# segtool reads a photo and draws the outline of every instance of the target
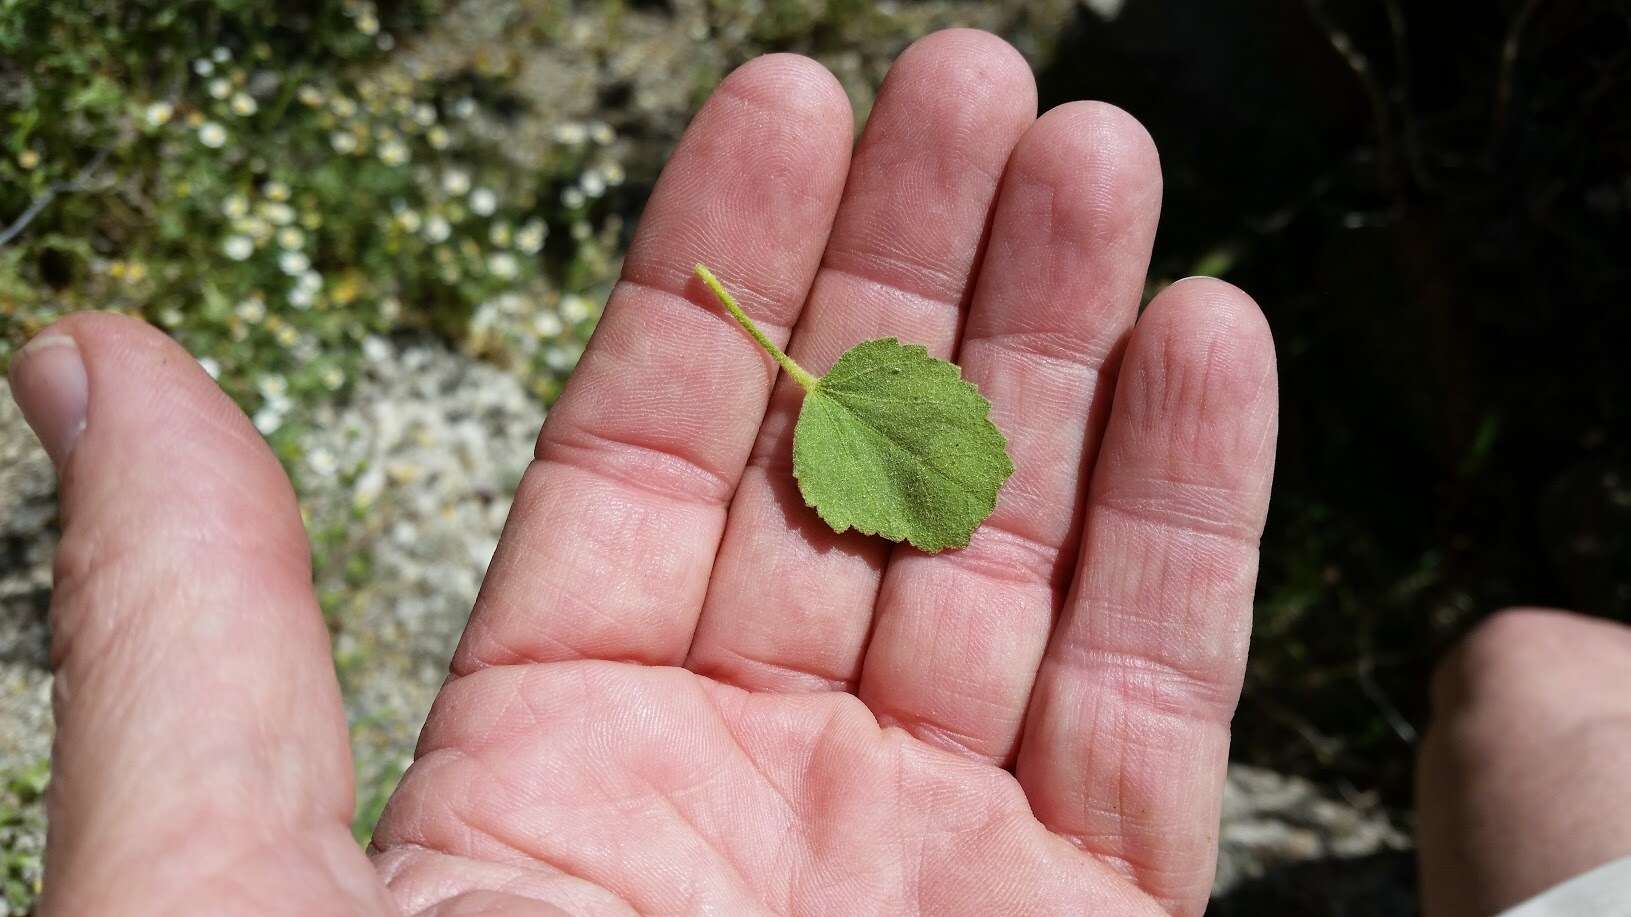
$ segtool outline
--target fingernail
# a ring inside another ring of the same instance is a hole
[[[88,381],[82,355],[74,339],[66,333],[48,329],[28,342],[14,357],[10,374],[12,394],[25,419],[36,434],[53,463],[60,471],[86,424],[88,405]]]

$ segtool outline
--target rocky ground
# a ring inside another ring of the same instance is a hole
[[[334,645],[352,725],[363,795],[359,820],[364,831],[406,761],[507,513],[510,491],[527,461],[544,411],[513,378],[431,341],[371,342],[372,368],[351,399],[319,408],[300,473],[302,498],[318,547],[319,584],[336,631]],[[1215,913],[1410,914],[1408,840],[1389,816],[1365,797],[1342,799],[1301,779],[1237,764],[1228,775]],[[52,473],[8,397],[0,392],[0,742],[0,774],[25,783],[49,753],[50,717],[45,617],[54,522]],[[0,841],[30,879],[36,875],[42,820],[37,799],[21,802],[14,791],[0,817]]]

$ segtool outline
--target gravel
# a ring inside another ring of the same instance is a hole
[[[321,408],[302,444],[306,453],[296,469],[304,512],[318,545],[315,578],[333,629],[337,667],[346,696],[366,816],[372,815],[407,762],[496,545],[518,480],[528,464],[545,411],[514,376],[428,340],[390,343],[376,338],[365,347],[369,364],[353,395],[345,403]]]
[[[51,581],[51,559],[57,539],[54,472],[10,397],[9,384],[0,379],[0,774],[10,774],[48,756],[51,734],[46,611]]]

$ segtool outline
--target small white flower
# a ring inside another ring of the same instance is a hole
[[[403,230],[409,233],[417,233],[422,226],[421,216],[413,209],[403,209],[396,214],[396,221]]]
[[[271,201],[263,204],[261,210],[266,219],[277,226],[286,226],[293,222],[297,215],[293,207],[280,201]]]
[[[605,181],[610,186],[617,186],[623,183],[626,177],[623,166],[616,162],[609,162],[602,165],[599,170]]]
[[[213,379],[218,379],[220,375],[221,369],[219,362],[212,358],[206,356],[199,358],[199,362],[206,372]]]
[[[414,106],[412,116],[414,121],[422,127],[429,127],[435,124],[437,120],[437,114],[434,106],[427,103],[419,103]]]
[[[279,202],[286,201],[293,195],[290,187],[282,181],[274,180],[266,183],[262,193],[270,200]]]
[[[321,89],[310,84],[303,84],[297,91],[298,100],[309,107],[316,107],[323,104],[325,97]]]
[[[292,226],[286,226],[278,231],[276,238],[279,246],[287,250],[297,250],[302,248],[305,242],[305,234],[299,229]]]
[[[198,137],[201,144],[212,149],[219,149],[226,144],[228,137],[226,130],[218,123],[211,121],[206,121],[198,127]]]
[[[582,124],[575,122],[565,122],[556,126],[554,130],[554,137],[557,142],[574,146],[583,144],[588,138],[588,131]]]
[[[256,379],[256,386],[261,395],[271,403],[276,404],[284,400],[288,390],[287,380],[280,374],[265,374]]]
[[[470,193],[469,202],[472,212],[480,216],[490,216],[496,211],[498,200],[496,195],[492,190],[485,188],[477,188]]]
[[[258,105],[253,97],[242,91],[233,96],[230,104],[233,112],[240,116],[245,117],[255,114],[258,109]]]
[[[539,337],[550,338],[560,334],[564,330],[564,326],[559,316],[552,312],[545,311],[536,315],[533,321],[533,330]]]
[[[316,292],[321,290],[323,286],[323,277],[320,272],[313,270],[308,270],[298,276],[296,284],[297,288],[309,290]]]
[[[595,143],[603,146],[611,144],[615,138],[614,130],[604,121],[596,121],[589,127],[589,136]]]
[[[282,411],[274,409],[270,404],[257,411],[253,418],[253,422],[257,429],[264,435],[270,435],[280,428],[284,419]]]
[[[233,310],[239,319],[252,324],[258,323],[266,318],[266,310],[264,302],[256,296],[241,301]]]
[[[451,143],[451,136],[447,130],[441,126],[439,125],[430,128],[426,135],[426,140],[433,149],[440,150],[445,150]]]
[[[519,263],[514,256],[506,252],[492,254],[488,259],[487,266],[490,273],[500,279],[510,279],[516,276],[519,271]]]
[[[345,376],[343,371],[339,367],[330,365],[323,370],[320,375],[320,380],[325,387],[331,390],[337,390],[345,383]]]
[[[387,297],[379,302],[379,308],[380,316],[387,321],[394,321],[401,317],[402,309],[402,305],[399,299],[395,297]]]
[[[433,215],[425,222],[424,235],[427,240],[433,243],[439,243],[447,240],[451,234],[451,226],[447,219],[439,215]]]
[[[586,198],[582,190],[576,187],[569,187],[563,190],[561,197],[562,204],[570,209],[576,209],[582,207],[586,202]]]
[[[353,489],[353,505],[360,509],[370,506],[381,496],[387,483],[386,475],[381,467],[376,466],[369,468],[358,477]]]
[[[568,294],[562,298],[559,311],[563,319],[570,323],[578,324],[590,317],[592,307],[588,299],[576,294]]]
[[[316,292],[297,286],[289,291],[287,298],[290,304],[296,308],[302,310],[308,309],[316,302]]]
[[[391,348],[388,342],[380,337],[371,335],[364,340],[362,346],[364,357],[370,362],[379,363],[389,359],[391,355]]]
[[[379,21],[373,13],[369,12],[358,16],[355,24],[359,32],[366,36],[372,36],[378,33],[380,26]]]
[[[318,475],[325,478],[333,476],[338,470],[339,464],[332,452],[322,447],[318,447],[307,454],[306,461],[309,468]]]
[[[225,63],[231,60],[231,53],[229,49],[223,46],[218,46],[212,51],[211,58],[216,63]]]
[[[409,158],[409,150],[401,141],[393,138],[383,142],[380,146],[378,155],[380,160],[388,166],[398,166],[407,162]]]
[[[330,137],[330,142],[333,149],[343,155],[355,152],[360,144],[357,138],[353,133],[342,131],[334,131]]]
[[[235,261],[244,261],[253,255],[254,249],[254,242],[246,236],[234,234],[226,237],[222,245],[222,251],[226,256]]]
[[[375,45],[379,50],[388,52],[395,47],[395,39],[390,33],[382,32],[377,35],[375,41]]]
[[[295,276],[302,274],[310,268],[310,258],[301,251],[285,251],[279,257],[278,261],[279,267],[286,275]]]
[[[230,194],[223,202],[222,212],[227,218],[237,220],[247,216],[249,212],[249,201],[243,194]]]
[[[223,77],[217,77],[209,82],[207,89],[209,95],[218,100],[227,98],[233,91],[233,86],[230,80]]]
[[[239,232],[247,235],[258,243],[268,241],[273,233],[273,227],[267,221],[256,216],[234,221],[234,228]]]
[[[522,226],[515,238],[515,247],[527,255],[537,254],[542,248],[547,236],[547,225],[541,220],[533,219]]]
[[[195,73],[200,76],[207,76],[214,72],[214,66],[213,62],[206,58],[200,58],[193,61],[192,68]]]
[[[144,119],[150,127],[159,127],[169,122],[174,113],[173,105],[166,101],[156,101],[148,105],[144,112]]]
[[[584,193],[591,198],[599,198],[605,191],[607,186],[605,181],[598,171],[591,170],[583,175],[580,180],[580,185]]]
[[[512,241],[512,232],[509,224],[502,221],[493,223],[489,231],[489,240],[492,245],[500,248],[509,247]]]
[[[569,349],[563,346],[556,345],[548,348],[545,353],[545,362],[551,369],[563,372],[572,368],[576,361],[575,356]]]
[[[442,188],[445,193],[452,196],[461,196],[469,192],[471,185],[471,180],[468,172],[457,168],[444,171],[442,178]]]
[[[454,102],[451,107],[452,114],[461,119],[466,119],[471,117],[475,114],[476,108],[476,103],[471,97],[462,97]]]
[[[331,109],[335,115],[341,118],[349,118],[355,115],[357,111],[356,103],[348,97],[337,95],[331,101],[330,105]]]

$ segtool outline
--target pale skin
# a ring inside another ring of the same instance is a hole
[[[1631,795],[1631,691],[1627,691],[1627,673],[1631,673],[1631,627],[1558,610],[1521,608],[1504,610],[1481,623],[1441,665],[1433,683],[1433,724],[1420,746],[1417,779],[1417,828],[1423,911],[1430,917],[1477,917],[1502,911],[1569,879],[1631,853],[1631,819],[1624,814]]]
[[[352,769],[326,632],[309,583],[308,548],[290,485],[251,425],[179,346],[135,321],[89,314],[61,321],[15,362],[14,391],[61,471],[64,524],[53,604],[58,720],[44,914],[1199,914],[1211,888],[1231,716],[1241,684],[1275,443],[1277,396],[1272,336],[1253,301],[1224,282],[1192,279],[1167,288],[1138,316],[1162,192],[1157,151],[1136,120],[1109,105],[1075,102],[1037,117],[1033,78],[1019,54],[991,35],[957,30],[924,38],[898,60],[856,145],[845,93],[821,66],[793,55],[759,58],[729,76],[694,120],[656,186],[597,334],[547,423],[416,757],[365,851],[351,841]],[[787,462],[800,391],[691,274],[709,263],[768,337],[817,374],[857,341],[892,335],[954,360],[990,399],[1017,469],[969,548],[930,556],[857,534],[834,535],[800,502]]]

